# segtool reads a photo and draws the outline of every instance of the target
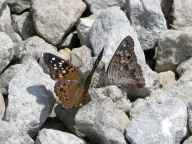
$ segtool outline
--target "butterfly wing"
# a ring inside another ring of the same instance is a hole
[[[52,78],[52,79],[57,80],[79,80],[80,78],[80,73],[77,68],[77,67],[73,66],[75,65],[70,64],[70,62],[59,57],[53,54],[49,53],[44,53],[43,56],[43,60],[46,65],[48,68],[48,70]]]
[[[114,84],[122,86],[131,87],[144,87],[145,83],[145,81],[143,77],[141,68],[139,64],[137,63],[137,59],[135,54],[134,51],[134,40],[129,36],[127,36],[127,37],[123,39],[112,58],[112,59],[108,67],[107,72],[108,80],[110,84]]]
[[[58,80],[60,81],[56,82],[54,89],[56,96],[57,101],[63,105],[63,107],[68,108],[72,108],[81,106],[89,102],[90,100],[90,98],[88,94],[88,91],[84,89],[83,88],[80,82],[75,80]]]

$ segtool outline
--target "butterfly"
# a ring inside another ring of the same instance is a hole
[[[141,67],[137,62],[137,59],[134,50],[134,41],[132,37],[130,36],[126,36],[121,42],[115,52],[108,66],[107,71],[107,80],[109,84],[114,84],[121,87],[128,88],[143,88],[145,85],[145,80],[144,80],[142,72]]]
[[[96,60],[92,70],[88,76],[86,78],[82,76],[82,74],[77,67],[70,63],[70,62],[71,61],[62,59],[62,58],[50,53],[44,53],[43,56],[43,60],[48,69],[48,73],[49,73],[52,79],[56,80],[55,86],[54,87],[54,91],[56,95],[56,101],[63,105],[64,108],[70,108],[79,107],[83,105],[88,103],[91,100],[88,91],[92,76],[101,58],[102,58],[103,50],[102,50]]]

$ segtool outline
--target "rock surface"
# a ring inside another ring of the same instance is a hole
[[[192,142],[192,137],[190,135],[190,137],[186,139],[183,143],[184,144],[191,144]]]
[[[18,127],[18,129],[23,130],[27,132],[31,132],[32,134],[38,130],[46,120],[49,115],[50,114],[53,107],[55,101],[54,100],[52,92],[53,90],[54,83],[50,78],[49,76],[45,74],[40,66],[31,58],[29,58],[23,65],[21,69],[20,70],[11,81],[9,85],[9,102],[7,110],[7,119],[12,123]]]
[[[159,44],[156,54],[156,70],[159,71],[164,71],[171,70],[175,71],[177,65],[186,60],[192,56],[192,35],[190,31],[192,30],[191,26],[190,28],[186,28],[186,29],[182,31],[176,30],[169,30],[162,33],[160,37]]]
[[[172,86],[172,85],[176,83],[175,77],[176,77],[174,72],[170,71],[165,71],[167,72],[163,72],[159,73],[159,78],[160,84],[162,88],[168,88]]]
[[[191,26],[192,22],[192,18],[191,14],[192,10],[191,4],[192,6],[192,2],[191,0],[187,0],[184,2],[181,0],[174,0],[173,5],[174,10],[173,11],[173,15],[175,19],[174,18],[173,24],[174,28],[178,29],[182,29],[182,28],[187,26]]]
[[[57,48],[50,44],[49,44],[43,39],[37,36],[32,36],[34,37],[31,37],[27,39],[18,45],[15,49],[16,52],[15,56],[19,58],[25,55],[29,55],[34,57],[34,58],[38,59],[44,54],[42,53],[48,52],[53,53],[57,53],[56,49]]]
[[[12,15],[13,23],[15,31],[19,33],[22,37],[24,39],[26,39],[33,36],[34,32],[33,25],[32,16],[30,12],[25,12],[20,15]]]
[[[20,14],[24,11],[29,10],[31,7],[31,1],[29,0],[7,0],[7,2],[9,5],[11,9],[12,14],[13,13]]]
[[[5,103],[4,98],[2,94],[0,94],[0,119],[3,119],[5,111]]]
[[[2,32],[0,32],[0,74],[3,71],[10,62],[12,60],[14,53],[14,48],[13,50],[14,45],[13,41],[11,39],[6,33]]]
[[[42,130],[41,130],[38,136],[35,144],[49,144],[47,143],[56,144],[87,144],[83,140],[74,135],[69,133],[56,130],[48,129],[44,129]]]
[[[96,143],[111,143],[122,144],[126,144],[126,142],[123,135],[124,129],[127,127],[129,120],[125,113],[119,110],[114,106],[112,101],[108,98],[104,99],[101,99],[93,101],[92,101],[86,105],[81,108],[80,108],[75,117],[75,126],[78,131],[83,135],[87,137]]]
[[[85,0],[89,7],[90,7],[90,11],[95,14],[97,15],[100,11],[105,10],[107,8],[115,6],[122,7],[123,7],[124,3],[125,5],[125,0]]]
[[[180,100],[177,98],[162,95],[158,96],[158,95],[153,98],[154,99],[139,100],[135,103],[132,110],[131,111],[130,115],[132,119],[129,124],[126,130],[126,136],[127,140],[131,143],[138,144],[145,142],[145,144],[159,143],[166,144],[179,144],[186,135],[187,130],[186,125],[187,127],[187,108],[185,104]]]
[[[142,0],[127,0],[126,8],[130,15],[131,20],[137,32],[139,40],[141,44],[142,49],[146,50],[154,48],[158,40],[159,36],[159,34],[163,31],[167,29],[166,22],[166,21],[163,14],[161,10],[160,0],[146,0],[148,1]]]
[[[92,98],[94,99],[109,98],[113,101],[113,102],[116,107],[117,108],[125,112],[129,112],[129,109],[130,111],[132,105],[130,101],[127,97],[127,94],[122,91],[116,86],[107,86],[105,87],[99,88],[93,89],[95,88],[90,89],[90,91],[88,91],[92,94]]]
[[[3,72],[0,76],[0,91],[2,94],[7,95],[8,93],[8,89],[9,83],[18,71],[21,69],[22,65],[18,64],[16,65],[11,66]]]
[[[32,2],[33,16],[34,23],[37,33],[41,36],[47,41],[55,45],[61,43],[62,39],[69,31],[72,28],[84,11],[86,7],[82,0],[57,0],[53,1],[45,0],[33,0]]]
[[[88,47],[89,43],[88,39],[89,37],[89,32],[95,20],[95,15],[91,15],[91,16],[83,18],[80,18],[80,19],[78,23],[77,28],[78,36],[82,45],[87,45]]]
[[[4,121],[0,121],[0,126],[1,124],[0,131],[0,136],[1,144],[27,144],[25,143],[30,144],[34,144],[34,140],[33,142],[32,138],[28,137],[30,136],[25,133],[21,133],[23,132],[17,130],[17,128],[13,125],[9,123]]]

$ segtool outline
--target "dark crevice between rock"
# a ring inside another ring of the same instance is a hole
[[[131,143],[129,139],[126,138],[126,129],[124,132],[124,136],[126,143],[127,144],[133,144],[135,143]]]
[[[155,54],[155,48],[147,50],[144,50],[144,52],[146,60],[147,63],[152,70],[155,70],[155,63],[156,63],[154,58]]]
[[[82,15],[81,18],[88,17],[93,13],[90,12],[90,8],[89,10],[88,6]]]
[[[66,48],[70,48],[71,49],[76,48],[81,46],[80,41],[80,39],[79,39],[77,34],[74,34],[70,43],[68,46],[62,46],[63,42],[65,41],[68,36],[76,30],[76,23],[73,27],[68,33],[64,35],[61,41],[61,43],[60,41],[58,45],[55,46],[59,49],[57,50],[60,50]]]
[[[162,11],[166,20],[168,29],[172,29],[173,27],[173,23],[174,19],[175,19],[173,15],[174,10],[173,3],[174,5],[174,1],[172,0],[162,0],[161,5]]]
[[[189,126],[189,112],[192,110],[188,110],[192,108],[192,105],[190,104],[188,104],[187,109],[187,126],[186,124],[187,129],[187,133],[185,137],[181,140],[180,144],[183,144],[185,140],[187,140],[191,135],[190,129]]]
[[[4,99],[5,105],[5,110],[2,120],[4,121],[8,121],[7,117],[7,113],[8,101],[9,103],[8,98],[8,94],[2,94]]]

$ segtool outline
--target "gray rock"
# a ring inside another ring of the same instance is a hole
[[[191,78],[192,74],[191,76],[192,70],[192,58],[189,58],[189,59],[185,61],[178,65],[177,69],[176,70],[179,76],[179,80],[185,81],[189,80],[192,81],[192,76]]]
[[[45,38],[45,40],[55,45],[61,43],[63,37],[68,33],[78,20],[84,11],[86,7],[82,0],[58,0],[54,1],[44,0],[33,0],[32,2],[33,16],[34,23],[37,33],[41,36]]]
[[[192,14],[191,16],[192,9],[191,4],[192,6],[192,2],[191,0],[187,0],[184,2],[181,0],[174,0],[173,3],[173,17],[174,15],[173,27],[177,29],[182,29],[183,27],[190,26],[192,25]]]
[[[6,3],[3,5],[2,11],[1,9],[0,12],[1,12],[0,19],[0,31],[3,32],[7,33],[11,38],[14,42],[20,42],[21,40],[20,36],[16,33],[15,32],[12,25],[12,22],[10,10]]]
[[[156,52],[156,68],[154,68],[158,71],[165,71],[170,70],[175,71],[177,65],[186,60],[190,57],[192,56],[192,36],[191,32],[192,28],[186,28],[186,29],[182,31],[176,30],[169,30],[162,33],[160,37],[159,44],[158,48]]]
[[[77,25],[77,28],[78,36],[82,45],[87,45],[88,47],[89,43],[88,38],[89,32],[94,22],[96,17],[94,16],[96,15],[92,15],[88,17],[80,18],[80,19]]]
[[[74,135],[69,133],[56,130],[48,129],[45,129],[41,130],[36,140],[35,144],[49,144],[47,143],[56,144],[85,144],[87,143],[83,140]]]
[[[33,25],[32,16],[30,12],[25,12],[20,15],[13,14],[12,16],[13,24],[15,31],[21,35],[24,40],[32,36],[33,36],[34,32]]]
[[[5,69],[12,59],[14,54],[14,48],[13,50],[14,45],[12,40],[11,39],[6,33],[2,32],[0,32],[0,73]]]
[[[86,72],[90,72],[92,70],[93,64],[93,60],[91,55],[91,51],[88,47],[84,46],[78,48],[76,48],[72,50],[71,55],[71,63],[76,66],[79,67],[81,72],[85,74]]]
[[[191,144],[192,142],[192,136],[188,137],[183,143],[184,144]]]
[[[4,5],[6,0],[0,0],[0,12],[2,9],[3,5]]]
[[[75,117],[75,126],[77,130],[80,134],[85,136],[97,143],[103,143],[108,144],[112,143],[119,144],[126,144],[126,142],[123,135],[124,129],[127,127],[129,120],[125,113],[117,109],[113,104],[112,100],[109,98],[104,98],[106,99],[93,100],[89,103],[81,108],[80,108]]]
[[[15,48],[16,54],[15,56],[20,58],[21,57],[25,55],[32,55],[34,58],[39,59],[42,55],[43,53],[48,52],[53,53],[57,53],[57,49],[53,45],[49,44],[44,40],[41,38],[37,36],[33,36],[35,37],[31,37],[27,39],[21,43]]]
[[[4,116],[5,110],[5,103],[4,98],[2,94],[0,94],[0,118],[1,120]]]
[[[99,88],[95,88],[97,89],[93,88],[88,91],[92,94],[93,98],[97,99],[106,98],[106,97],[111,98],[111,99],[116,107],[121,110],[125,112],[129,112],[129,109],[130,111],[132,105],[130,101],[129,100],[128,98],[127,100],[127,94],[122,91],[116,86],[105,86],[107,87]]]
[[[29,0],[7,0],[7,2],[9,5],[11,9],[11,12],[14,13],[18,14],[22,13],[22,12],[30,9],[31,7],[31,1]]]
[[[52,110],[55,101],[53,95],[52,91],[53,93],[54,82],[50,77],[49,75],[46,75],[36,61],[31,58],[28,58],[24,63],[21,69],[20,70],[11,81],[9,85],[9,93],[8,97],[9,99],[9,103],[7,109],[7,115],[6,119],[7,119],[12,123],[17,126],[18,129],[22,131],[29,132],[33,134],[41,127],[48,117]]]
[[[154,48],[159,38],[159,34],[163,31],[167,29],[166,22],[166,21],[163,14],[161,10],[160,0],[146,0],[148,1],[142,0],[133,0],[135,1],[129,0],[125,0],[127,1],[126,8],[136,30],[141,44],[142,49],[146,50]]]
[[[21,69],[22,65],[21,64],[17,64],[12,66],[11,66],[4,71],[0,76],[0,90],[2,94],[7,95],[8,93],[8,87],[9,83],[11,80],[20,69]]]
[[[146,64],[145,57],[143,51],[137,38],[137,35],[133,28],[130,24],[124,12],[118,7],[113,7],[109,8],[104,11],[100,12],[100,14],[96,19],[90,31],[89,36],[90,43],[93,50],[94,55],[98,55],[102,48],[104,48],[104,52],[103,57],[100,63],[104,63],[104,68],[101,66],[100,68],[105,70],[106,71],[113,55],[122,40],[129,35],[130,36],[131,36],[134,41],[135,46],[134,47],[134,53],[136,57],[138,65],[140,65],[145,81],[145,87],[140,89],[136,88],[137,89],[130,89],[132,90],[126,89],[126,90],[130,96],[134,95],[136,97],[142,97],[148,95],[150,91],[154,86],[155,81],[158,79],[157,74],[152,71]],[[102,74],[100,74],[101,78],[97,78],[97,76],[94,76],[94,79],[99,79],[99,82],[103,81],[102,78],[106,76]],[[115,85],[117,83],[112,83],[107,81],[107,84]]]
[[[176,82],[175,76],[176,77],[174,72],[170,71],[165,71],[167,72],[162,72],[158,74],[159,76],[159,81],[162,89],[163,88],[168,88],[175,84]]]
[[[107,9],[105,8],[116,6],[123,7],[124,3],[125,5],[125,0],[85,0],[89,7],[92,13],[97,14],[101,11]]]
[[[127,139],[130,143],[139,144],[143,143],[148,144],[180,144],[183,139],[186,135],[187,131],[187,108],[186,106],[180,99],[172,97],[158,93],[157,95],[150,97],[145,100],[140,100],[135,103],[132,110],[131,111],[130,115],[132,119],[129,124],[126,130],[126,137]]]
[[[25,143],[30,144],[34,144],[33,140],[26,133],[22,133],[21,131],[18,131],[16,127],[10,123],[4,121],[0,121],[0,126],[1,124],[0,131],[0,141],[1,139],[0,143],[3,144],[27,144]]]

